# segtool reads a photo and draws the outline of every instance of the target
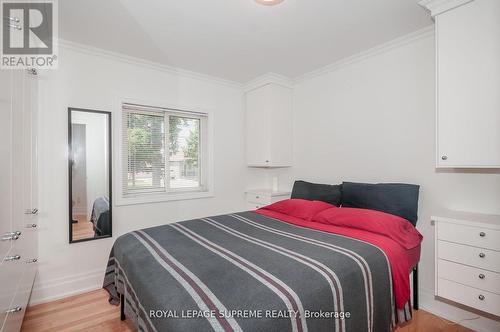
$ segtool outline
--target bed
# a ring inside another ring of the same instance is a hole
[[[110,293],[110,303],[121,304],[122,319],[129,318],[140,331],[389,331],[398,324],[411,319],[409,274],[412,269],[416,269],[420,254],[421,236],[409,222],[393,227],[374,228],[377,223],[392,215],[382,212],[352,208],[339,208],[325,202],[295,198],[258,210],[184,221],[131,232],[118,238],[112,248],[107,267],[103,287]],[[357,227],[358,216],[353,218],[352,213],[362,213],[363,219],[372,221],[368,228]],[[401,231],[410,235],[401,238]]]

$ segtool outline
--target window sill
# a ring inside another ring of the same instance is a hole
[[[209,190],[207,191],[197,191],[185,192],[163,193],[158,193],[142,194],[134,196],[121,197],[117,197],[115,205],[118,206],[134,205],[141,204],[157,203],[173,201],[186,200],[198,199],[214,197],[213,191]]]

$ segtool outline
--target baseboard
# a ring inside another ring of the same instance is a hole
[[[33,289],[29,305],[34,305],[48,302],[96,290],[101,288],[103,283],[104,273],[104,269],[99,269],[88,272],[49,280],[36,280]]]
[[[467,311],[439,300],[435,299],[433,291],[420,288],[419,294],[420,296],[420,309],[424,310],[455,323],[458,323],[463,326],[478,332],[483,332],[500,331],[500,321],[493,320],[479,315],[476,313]],[[471,320],[464,320],[479,316],[481,317],[479,319]]]

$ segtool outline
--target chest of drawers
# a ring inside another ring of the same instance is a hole
[[[245,194],[246,194],[247,209],[250,210],[255,210],[267,205],[277,202],[281,200],[288,199],[290,198],[291,192],[283,191],[275,191],[263,189],[257,189],[253,190],[247,190]]]
[[[439,216],[431,217],[435,223],[435,295],[500,317],[500,216],[485,215],[457,212],[446,212]]]

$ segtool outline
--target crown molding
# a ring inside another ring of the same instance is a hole
[[[63,48],[68,49],[82,53],[111,59],[121,61],[125,63],[146,67],[155,70],[166,72],[171,74],[210,82],[234,88],[242,89],[246,92],[268,84],[277,84],[289,88],[293,88],[296,83],[335,71],[346,66],[363,60],[376,55],[382,54],[391,50],[422,39],[434,36],[434,25],[424,28],[361,52],[340,60],[318,69],[299,76],[292,79],[286,76],[271,72],[260,76],[244,84],[214,76],[203,74],[134,57],[62,39],[58,40],[58,45]],[[422,1],[455,1],[470,2],[474,0],[426,0]]]
[[[247,92],[263,86],[269,84],[275,84],[283,86],[289,88],[293,88],[294,83],[292,79],[283,75],[278,74],[270,72],[263,75],[259,76],[252,80],[244,84],[243,87],[244,92]]]
[[[94,56],[101,57],[123,62],[129,64],[145,67],[151,69],[160,71],[174,75],[206,81],[217,84],[231,87],[241,89],[243,84],[238,82],[214,76],[191,71],[150,61],[143,59],[91,46],[62,39],[59,39],[56,43],[59,47]]]
[[[424,28],[374,47],[345,58],[318,69],[294,78],[294,85],[305,80],[313,78],[333,72],[347,66],[361,61],[374,56],[388,52],[392,50],[417,41],[434,36],[434,25],[429,26]]]
[[[435,16],[450,10],[474,1],[475,0],[421,0],[418,4],[423,7],[430,11],[432,17],[436,17]]]

